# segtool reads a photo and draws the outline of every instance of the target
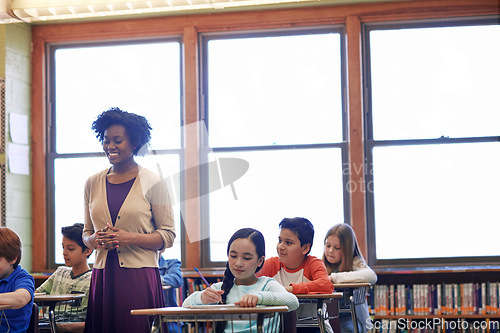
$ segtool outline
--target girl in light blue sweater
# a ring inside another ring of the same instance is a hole
[[[227,304],[233,304],[244,307],[254,307],[258,305],[287,305],[290,311],[297,309],[299,305],[298,300],[295,295],[286,291],[282,285],[272,278],[268,277],[257,278],[255,274],[263,265],[265,258],[265,243],[263,235],[257,230],[250,228],[245,228],[237,231],[230,239],[227,247],[228,261],[226,265],[223,282],[216,283],[202,291],[192,293],[183,303],[183,307],[189,307],[193,305],[214,304],[220,303]],[[238,332],[256,332],[256,326],[254,322],[251,327],[248,321],[236,322],[230,324],[223,322],[215,327],[217,333],[225,331]]]

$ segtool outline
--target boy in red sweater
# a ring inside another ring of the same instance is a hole
[[[273,257],[266,260],[262,268],[257,274],[257,276],[267,276],[272,277],[284,286],[286,290],[294,294],[329,294],[333,292],[334,288],[330,280],[324,264],[321,260],[316,257],[309,255],[313,243],[314,233],[314,229],[312,223],[307,219],[299,217],[293,218],[285,218],[279,223],[280,233],[277,248],[278,257]],[[319,332],[318,328],[303,327],[299,328],[295,328],[297,318],[304,320],[317,317],[316,306],[311,303],[306,304],[301,304],[296,314],[291,313],[285,315],[284,332],[299,332],[303,333],[308,332]],[[329,333],[333,331],[327,320],[325,323],[325,330]],[[326,311],[326,305],[323,310]]]
[[[278,257],[273,257],[266,260],[262,268],[258,273],[259,276],[268,276],[272,277],[282,284],[288,291],[297,294],[327,294],[332,293],[334,288],[329,278],[323,261],[313,256],[309,255],[313,242],[314,234],[314,229],[312,223],[305,218],[296,217],[294,218],[284,218],[279,225],[281,229],[277,246]]]

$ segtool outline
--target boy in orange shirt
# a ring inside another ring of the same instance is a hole
[[[277,246],[278,257],[273,257],[266,260],[262,268],[258,273],[259,276],[268,276],[272,277],[282,284],[288,291],[297,294],[327,294],[332,293],[334,288],[328,276],[324,263],[319,259],[313,256],[309,255],[313,242],[314,234],[314,229],[312,223],[305,218],[296,217],[294,218],[284,218],[279,225],[281,229]]]
[[[321,260],[316,257],[309,255],[313,243],[314,233],[314,228],[312,224],[308,219],[299,217],[293,218],[285,218],[278,224],[281,229],[277,246],[278,257],[273,257],[266,260],[262,268],[257,274],[259,276],[267,276],[272,277],[284,286],[286,290],[294,294],[329,294],[333,292],[334,288],[330,280],[324,264]],[[319,332],[318,328],[303,327],[299,328],[295,328],[296,318],[301,318],[304,320],[317,317],[316,306],[311,303],[307,304],[301,304],[296,314],[292,314],[293,318],[286,314],[284,332]],[[331,333],[333,330],[326,319],[325,324],[326,332]],[[326,304],[323,309],[326,311]]]

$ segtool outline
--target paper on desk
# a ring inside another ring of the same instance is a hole
[[[204,305],[191,305],[187,306],[187,308],[196,309],[204,309],[202,308],[209,309],[214,309],[234,307],[241,307],[241,306],[233,304],[206,304]],[[257,305],[254,307],[267,307],[264,305]],[[246,308],[250,308],[252,307],[248,307]]]
[[[188,308],[195,309],[200,309],[207,308],[212,309],[221,308],[236,307],[240,307],[234,304],[205,304],[203,305],[189,305]]]

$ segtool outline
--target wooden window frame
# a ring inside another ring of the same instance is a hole
[[[366,130],[365,147],[366,164],[369,168],[366,173],[366,180],[368,184],[373,184],[374,180],[373,170],[374,166],[373,150],[378,147],[407,147],[430,146],[443,146],[447,145],[498,142],[498,136],[487,136],[453,137],[406,139],[374,139],[374,131],[372,105],[372,96],[365,95],[365,125]],[[374,191],[367,191],[367,225],[369,262],[376,267],[410,266],[414,267],[423,264],[427,266],[452,265],[473,265],[477,267],[489,264],[498,264],[500,256],[471,256],[411,258],[399,258],[381,259],[376,257],[376,244],[375,197]],[[468,17],[464,19],[432,20],[421,20],[409,22],[378,22],[374,24],[363,24],[364,58],[364,69],[366,74],[365,79],[366,94],[373,91],[370,75],[371,66],[369,53],[370,43],[369,33],[373,31],[413,29],[417,28],[456,27],[491,25],[498,24],[498,17],[483,16],[475,19]]]

